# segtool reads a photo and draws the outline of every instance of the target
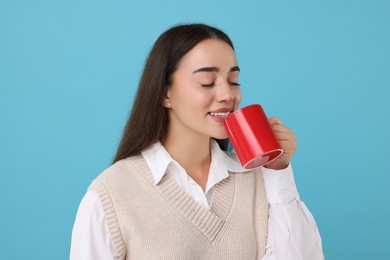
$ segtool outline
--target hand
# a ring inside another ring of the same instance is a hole
[[[269,121],[274,132],[284,152],[280,157],[268,164],[263,166],[270,169],[279,170],[284,169],[288,166],[297,147],[297,143],[296,138],[292,130],[288,129],[277,117],[270,117]]]

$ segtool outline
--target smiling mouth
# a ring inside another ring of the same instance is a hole
[[[220,118],[224,118],[223,119],[227,117],[231,112],[230,111],[228,112],[209,112],[210,115],[213,116]]]

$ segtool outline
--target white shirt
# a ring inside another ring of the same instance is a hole
[[[296,187],[291,166],[289,165],[286,169],[277,171],[266,168],[262,168],[266,193],[269,204],[268,232],[266,246],[266,253],[262,260],[311,260],[324,259],[321,238],[314,219],[305,205],[300,199]],[[228,177],[228,171],[237,172],[249,171],[228,156],[221,150],[215,141],[211,146],[211,162],[208,180],[205,191],[200,187],[170,155],[162,145],[158,142],[142,153],[153,175],[156,186],[165,174],[169,175],[196,201],[205,207],[210,208],[215,185],[219,182]],[[73,229],[70,257],[71,260],[81,260],[118,259],[111,238],[105,219],[101,202],[97,194],[90,189],[85,195],[80,204]]]

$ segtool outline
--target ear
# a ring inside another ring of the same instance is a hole
[[[172,108],[172,106],[170,98],[170,90],[168,90],[162,101],[162,105],[166,108]]]

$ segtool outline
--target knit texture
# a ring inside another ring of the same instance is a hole
[[[216,185],[210,210],[205,208],[195,201],[169,176],[165,175],[158,185],[155,185],[153,177],[143,157],[139,155],[122,160],[111,166],[94,180],[90,187],[99,195],[103,206],[106,220],[115,247],[120,259],[246,259],[261,259],[264,254],[267,231],[268,207],[262,176],[259,170],[242,173],[229,173],[229,177],[220,182]]]

